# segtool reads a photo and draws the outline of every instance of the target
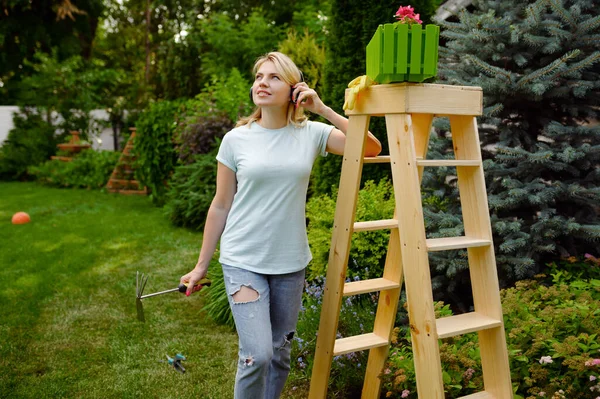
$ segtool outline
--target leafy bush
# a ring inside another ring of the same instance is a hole
[[[337,189],[331,196],[325,195],[311,198],[307,204],[307,217],[309,221],[307,233],[313,259],[308,267],[308,278],[312,280],[325,275],[329,254],[337,194]],[[358,277],[362,279],[381,277],[389,240],[389,230],[381,230],[357,233],[353,234],[347,275],[351,278]],[[388,219],[393,217],[394,205],[393,188],[391,183],[386,179],[382,179],[377,185],[372,181],[366,181],[364,189],[360,190],[356,214],[356,221],[362,221]]]
[[[111,151],[95,151],[90,149],[82,152],[74,157],[71,162],[65,162],[58,160],[50,160],[39,166],[34,166],[29,168],[29,173],[37,178],[40,183],[47,185],[59,187],[96,188],[101,188],[105,186],[119,158],[120,153]]]
[[[325,49],[317,43],[317,39],[315,35],[311,34],[307,28],[305,28],[303,34],[299,34],[296,30],[292,29],[288,31],[286,39],[279,43],[279,51],[289,56],[295,63],[303,73],[305,82],[320,94],[323,83],[323,70],[325,62]]]
[[[209,269],[208,277],[211,279],[212,285],[202,290],[201,293],[207,297],[206,304],[202,309],[204,311],[217,323],[228,326],[233,329],[235,328],[233,316],[230,307],[223,277],[222,267],[217,261],[213,260]]]
[[[177,125],[174,132],[175,149],[177,153],[179,163],[188,164],[195,162],[195,155],[201,154],[205,154],[215,148],[218,139],[222,138],[226,132],[232,129],[234,125],[232,121],[226,116],[224,112],[219,112],[215,107],[213,102],[208,96],[201,94],[194,99],[190,100],[183,104],[177,117]]]
[[[136,177],[143,186],[147,186],[151,191],[151,198],[154,203],[160,205],[164,204],[167,189],[166,184],[176,165],[176,155],[172,141],[175,124],[175,115],[180,104],[178,102],[160,101],[150,105],[148,109],[140,115],[136,125],[136,132],[134,154],[138,157],[135,162],[136,172]]]
[[[564,269],[554,264],[550,265],[550,278],[542,275],[537,279],[518,282],[515,287],[501,291],[512,381],[515,397],[531,399],[540,397],[576,399],[594,397],[600,395],[600,359],[597,335],[600,330],[600,280],[592,277],[600,274],[600,266],[591,261]],[[444,384],[448,397],[454,398],[483,390],[482,372],[476,333],[443,340],[440,346]],[[386,367],[382,375],[386,397],[395,398],[416,398],[413,361],[408,328],[402,327],[395,330],[397,337],[394,341]],[[451,314],[449,306],[437,303],[437,317]]]
[[[241,116],[249,114],[252,108],[252,104],[247,94],[250,83],[243,78],[237,69],[233,68],[226,77],[213,76],[211,83],[206,86],[203,92],[194,98],[185,102],[181,107],[178,113],[174,135],[179,161],[187,165],[194,161],[193,157],[197,154],[204,154],[212,150],[216,144],[216,139],[222,138],[226,132],[234,127],[234,122]]]
[[[55,130],[53,126],[44,121],[41,115],[31,112],[26,109],[22,109],[20,113],[14,114],[13,121],[15,127],[10,131],[7,139],[0,148],[0,179],[6,180],[19,179],[23,179],[27,177],[27,167],[38,165],[49,159],[52,155],[56,153],[58,140],[55,136]]]
[[[195,162],[188,165],[183,165],[177,166],[173,175],[170,181],[170,186],[165,207],[166,213],[173,224],[179,226],[191,227],[192,229],[202,230],[205,224],[207,213],[213,198],[216,191],[216,180],[217,164],[214,151],[208,154],[202,154],[194,156]]]

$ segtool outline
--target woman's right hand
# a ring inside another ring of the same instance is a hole
[[[196,283],[199,282],[202,278],[206,276],[207,272],[206,268],[195,267],[193,270],[181,277],[180,282],[182,284],[187,284],[186,296],[192,295],[190,294],[197,291],[202,289],[202,285],[195,286]]]

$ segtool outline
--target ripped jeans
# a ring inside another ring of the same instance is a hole
[[[222,264],[223,274],[229,301],[239,338],[239,353],[234,399],[274,399],[279,398],[290,370],[291,341],[294,335],[302,299],[305,275],[305,270],[287,274],[275,275],[265,275]],[[244,285],[258,292],[258,298],[243,302],[236,302],[233,297]]]

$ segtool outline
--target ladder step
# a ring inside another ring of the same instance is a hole
[[[465,248],[486,246],[491,244],[491,241],[486,239],[474,238],[462,236],[463,237],[453,237],[441,238],[427,239],[426,243],[428,251],[440,251]]]
[[[417,159],[417,165],[426,167],[445,166],[449,167],[454,166],[472,166],[474,167],[481,166],[481,160],[453,160],[449,159],[439,160],[429,160]],[[390,163],[390,155],[383,155],[385,156],[367,157],[363,158],[363,163]]]
[[[417,160],[417,165],[427,167],[437,167],[446,166],[450,167],[455,166],[472,166],[474,167],[481,166],[481,161],[477,160]]]
[[[483,391],[481,392],[480,392],[461,397],[457,398],[460,399],[495,399],[495,397],[493,394]]]
[[[390,163],[390,156],[388,155],[384,155],[386,156],[366,157],[363,159],[363,163]]]
[[[398,219],[386,219],[384,220],[371,221],[359,222],[355,222],[353,228],[354,232],[366,231],[381,230],[394,228],[398,228]]]
[[[441,318],[436,320],[437,337],[441,339],[468,333],[503,326],[501,321],[481,314],[476,312],[472,312],[459,315]]]
[[[343,293],[344,296],[357,295],[365,293],[381,291],[391,289],[399,288],[401,286],[399,284],[393,281],[383,278],[376,278],[374,279],[364,280],[346,283],[345,282]]]
[[[374,333],[368,333],[360,335],[338,339],[335,342],[333,354],[335,356],[341,355],[347,353],[365,350],[377,347],[385,346],[389,344],[388,340],[379,336]]]

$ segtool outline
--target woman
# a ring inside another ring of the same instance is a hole
[[[315,91],[302,81],[300,70],[285,54],[273,52],[258,59],[254,66],[255,78],[250,94],[257,108],[250,116],[240,120],[234,129],[224,136],[218,152],[217,190],[208,212],[199,259],[194,269],[180,278],[182,283],[188,283],[188,297],[195,283],[205,276],[218,241],[221,240],[220,257],[225,283],[239,338],[239,358],[234,395],[236,399],[279,398],[290,370],[291,343],[295,330],[303,292],[305,268],[311,259],[305,228],[305,202],[310,173],[317,155],[343,154],[348,121],[323,103]],[[367,156],[376,156],[381,150],[381,143],[369,133],[365,152]],[[305,120],[303,108],[321,116],[335,126]]]

